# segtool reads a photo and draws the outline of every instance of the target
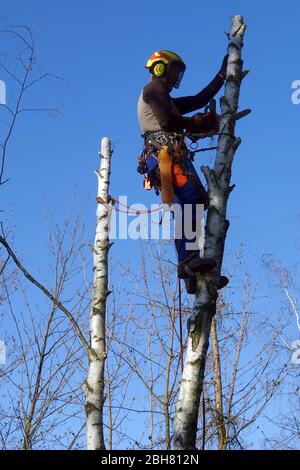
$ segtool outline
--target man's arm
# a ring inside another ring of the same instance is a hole
[[[197,94],[193,96],[182,97],[178,98],[173,98],[173,101],[181,115],[184,114],[195,111],[206,106],[209,102],[218,92],[222,88],[224,81],[218,73],[213,80],[202,90]]]
[[[197,94],[193,96],[182,97],[173,99],[173,101],[180,113],[180,114],[184,114],[195,111],[206,106],[209,102],[218,92],[222,87],[226,79],[228,55],[226,55],[223,59],[221,67],[219,71],[212,81],[202,90]]]

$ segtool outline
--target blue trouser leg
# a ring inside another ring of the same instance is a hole
[[[197,212],[200,212],[199,204],[204,204],[203,195],[203,191],[199,190],[199,187],[189,180],[185,185],[179,188],[174,185],[175,198],[174,202],[180,204],[181,208],[181,214],[179,215],[175,213],[175,223],[181,222],[182,230],[182,238],[175,239],[175,245],[178,256],[178,262],[180,262],[192,254],[199,254],[199,249],[187,249],[187,243],[195,242],[196,238],[195,234],[191,239],[186,232],[184,234],[184,218],[187,214],[191,215],[188,221],[189,228],[195,233],[197,226]],[[187,174],[189,173],[198,177],[197,173],[192,163],[189,159],[186,159],[186,166]],[[190,205],[190,210],[185,206],[186,204]],[[181,221],[177,219],[181,216]],[[190,212],[186,213],[188,209]]]

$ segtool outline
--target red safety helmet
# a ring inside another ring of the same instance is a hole
[[[167,50],[160,50],[152,54],[148,60],[146,66],[153,75],[157,77],[162,77],[167,76],[170,80],[174,82],[174,87],[178,88],[180,84],[186,68],[186,66],[182,59],[175,53],[171,51]]]

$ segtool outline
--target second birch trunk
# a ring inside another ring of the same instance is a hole
[[[100,158],[100,171],[95,172],[98,178],[98,199],[104,203],[98,203],[95,243],[93,252],[94,256],[94,273],[92,303],[90,317],[90,337],[91,345],[89,357],[89,366],[88,377],[84,384],[84,390],[86,398],[86,407],[87,450],[101,450],[105,449],[105,445],[103,429],[103,408],[105,399],[104,392],[104,369],[106,357],[105,324],[107,299],[108,293],[108,262],[109,240],[110,206],[108,193],[111,157],[112,153],[111,148],[111,141],[107,138],[103,138],[101,147]]]

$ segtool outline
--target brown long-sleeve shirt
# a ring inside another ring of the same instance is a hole
[[[184,129],[192,131],[194,123],[192,117],[184,117],[185,114],[201,109],[209,103],[210,99],[214,97],[224,84],[222,77],[218,73],[208,85],[196,95],[177,98],[171,98],[164,79],[158,78],[153,78],[143,89],[139,98],[138,107],[138,116],[141,129],[143,134],[146,132],[156,132],[162,130],[170,132],[182,132]]]

